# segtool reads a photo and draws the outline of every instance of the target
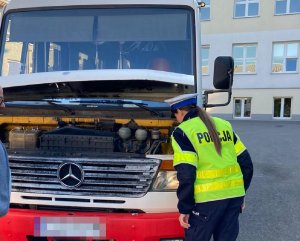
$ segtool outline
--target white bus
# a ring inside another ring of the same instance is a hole
[[[4,89],[6,106],[0,113],[1,140],[7,147],[12,175],[11,207],[8,215],[0,220],[0,241],[56,241],[77,240],[94,241],[107,240],[122,241],[126,240],[145,241],[183,240],[184,233],[178,222],[176,190],[178,183],[172,164],[172,152],[170,136],[176,124],[168,107],[163,100],[184,93],[201,93],[200,19],[201,3],[190,0],[11,0],[4,10],[1,27],[0,84]],[[232,77],[230,72],[232,68],[232,58],[218,58],[215,68],[215,85],[219,92],[231,92]],[[211,92],[205,92],[204,105],[208,107],[207,98]],[[202,106],[202,95],[198,103]]]

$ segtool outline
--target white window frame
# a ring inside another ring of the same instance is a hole
[[[211,4],[209,3],[210,4],[205,3],[205,7],[201,8],[204,9],[208,9],[209,13],[209,18],[207,19],[202,19],[202,13],[201,16],[201,21],[210,21],[211,19],[211,7],[210,9]]]
[[[272,74],[289,73],[298,73],[299,69],[299,60],[300,42],[296,41],[297,42],[273,42],[272,52],[272,56],[271,69]],[[284,46],[284,55],[281,57],[284,59],[283,62],[283,70],[279,72],[273,71],[274,57],[274,46],[277,44],[283,44]],[[292,43],[296,43],[298,44],[298,48],[297,55],[292,57],[293,56],[287,56],[287,45],[290,44],[294,44]],[[297,59],[296,70],[292,71],[286,71],[286,60],[290,58],[295,58]]]
[[[242,68],[243,68],[241,72],[235,72],[235,74],[257,74],[257,43],[250,43],[248,44],[233,44],[232,49],[232,55],[235,60],[238,59],[234,57],[233,51],[234,53],[234,47],[238,46],[239,47],[243,47],[243,58],[237,58],[243,62]],[[246,58],[246,48],[250,46],[255,46],[256,48],[255,56],[254,60],[253,58]],[[247,60],[253,60],[255,63],[255,71],[253,72],[247,72],[246,69],[247,68],[246,64]]]
[[[209,75],[209,66],[210,50],[210,46],[208,45],[203,45],[202,47],[201,45],[201,50],[204,49],[208,49],[208,57],[207,59],[203,59],[203,57],[202,57],[203,55],[201,54],[202,72],[202,75],[206,76]],[[207,73],[204,73],[203,70],[204,65],[203,64],[203,60],[207,60]]]
[[[291,97],[274,97],[273,99],[273,119],[279,119],[284,120],[291,119],[292,117],[292,104],[293,98]],[[284,109],[285,99],[289,99],[291,100],[290,113],[290,117],[284,117]],[[275,114],[274,110],[275,104],[275,100],[277,99],[281,99],[280,114],[279,118],[274,116]]]
[[[260,6],[260,0],[243,0],[243,2],[239,2],[236,0],[235,0],[234,7],[234,18],[246,18],[257,17],[259,16]],[[257,15],[251,15],[250,17],[249,12],[249,4],[251,3],[258,3],[258,10]],[[236,6],[238,5],[245,5],[245,15],[243,16],[236,16]]]
[[[233,100],[233,118],[238,119],[251,119],[252,111],[251,112],[252,102],[252,98],[250,97],[234,97]],[[250,112],[250,116],[244,116],[245,108],[245,101],[247,100],[250,99],[251,101]],[[235,101],[237,100],[241,100],[241,116],[237,116],[235,115],[236,107]]]
[[[298,12],[290,12],[291,4],[291,0],[275,0],[274,10],[274,14],[277,15],[281,15],[292,14],[296,14],[300,13],[300,11]],[[276,3],[281,1],[286,1],[287,3],[286,9],[285,13],[276,13]]]

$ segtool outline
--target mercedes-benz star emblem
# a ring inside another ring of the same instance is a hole
[[[74,188],[78,187],[83,183],[84,177],[84,172],[81,166],[75,163],[69,162],[65,163],[63,163],[59,166],[57,174],[59,180],[62,185],[69,188]]]

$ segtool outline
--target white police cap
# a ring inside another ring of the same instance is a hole
[[[174,97],[170,99],[166,99],[165,102],[169,104],[172,110],[178,109],[182,107],[184,107],[190,105],[197,105],[197,93],[192,93],[194,94],[185,94]]]

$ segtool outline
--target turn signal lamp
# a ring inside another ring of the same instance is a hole
[[[174,167],[173,166],[173,160],[163,160],[160,166],[160,170],[165,171],[175,171]]]

